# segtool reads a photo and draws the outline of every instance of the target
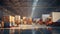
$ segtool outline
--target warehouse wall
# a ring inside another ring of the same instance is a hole
[[[0,18],[2,18],[3,14],[2,10],[1,12],[0,10]]]

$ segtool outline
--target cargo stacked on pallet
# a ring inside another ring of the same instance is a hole
[[[32,24],[33,23],[32,18],[28,18],[27,20],[27,24]]]
[[[4,23],[4,28],[6,28],[10,27],[9,15],[4,15],[2,18],[2,19]]]
[[[9,16],[10,26],[11,27],[15,26],[15,17],[13,16]]]
[[[21,21],[21,16],[19,15],[15,15],[15,23],[18,27],[20,25]]]
[[[4,27],[6,28],[10,27],[15,26],[15,17],[11,15],[5,15],[2,17],[2,21],[4,22]]]
[[[27,17],[24,16],[23,19],[23,24],[27,24]]]

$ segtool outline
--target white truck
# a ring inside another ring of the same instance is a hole
[[[60,22],[60,12],[53,12],[51,13],[52,19],[52,21],[55,22]]]
[[[50,15],[51,14],[42,14],[42,19],[44,23],[46,20]]]

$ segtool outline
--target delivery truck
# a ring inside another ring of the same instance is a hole
[[[52,18],[53,25],[55,25],[60,26],[60,12],[51,12],[51,14],[50,14]]]

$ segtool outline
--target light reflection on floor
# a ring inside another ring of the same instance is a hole
[[[60,34],[60,28],[56,28],[58,27],[54,28],[44,28],[32,29],[23,29],[25,30],[21,29],[0,29],[0,34]]]

